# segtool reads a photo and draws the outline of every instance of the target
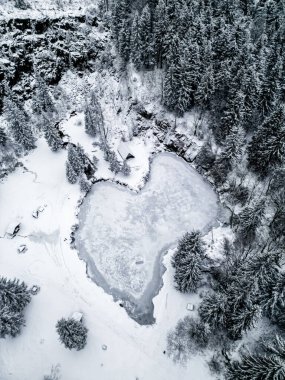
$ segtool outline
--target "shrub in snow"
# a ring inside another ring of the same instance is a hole
[[[105,152],[105,158],[109,163],[109,168],[112,172],[116,174],[120,172],[121,168],[121,165],[117,158],[117,157],[114,151],[112,151],[109,147]]]
[[[90,191],[91,186],[90,182],[83,177],[81,177],[79,181],[80,189],[83,193],[86,193]]]
[[[0,337],[4,338],[8,335],[14,337],[20,333],[21,329],[25,322],[24,320],[23,311],[28,304],[31,300],[31,296],[29,290],[28,292],[27,286],[24,282],[20,283],[19,280],[8,280],[2,277],[0,280]]]
[[[15,7],[20,9],[25,10],[29,8],[29,7],[26,1],[24,0],[15,0]]]
[[[0,144],[1,146],[5,146],[7,141],[7,136],[3,128],[0,128]]]
[[[213,152],[209,143],[205,143],[196,157],[195,161],[198,166],[200,166],[206,170],[209,170],[212,166],[215,160],[215,156]]]
[[[77,321],[72,318],[67,319],[62,319],[57,322],[56,329],[59,335],[59,340],[64,344],[66,348],[80,350],[84,348],[86,344],[87,339],[87,335],[88,329],[84,326],[82,322]]]
[[[183,292],[187,292],[196,291],[199,285],[201,279],[202,273],[202,268],[203,260],[205,256],[204,246],[202,241],[200,232],[196,231],[190,233],[186,233],[183,237],[179,242],[178,248],[172,259],[172,264],[175,269],[174,282],[175,280],[175,286],[179,291]]]
[[[131,169],[129,165],[125,159],[121,168],[121,170],[122,174],[126,176],[130,175],[131,171]]]
[[[206,349],[208,345],[210,337],[210,330],[208,325],[203,323],[200,320],[187,316],[178,322],[174,330],[169,333],[167,339],[167,353],[173,360],[178,362],[182,362],[188,359],[190,353],[194,353],[198,350],[199,351]]]
[[[59,364],[57,365],[52,367],[51,369],[51,373],[49,375],[45,375],[43,379],[44,380],[59,380],[60,378],[60,368]]]

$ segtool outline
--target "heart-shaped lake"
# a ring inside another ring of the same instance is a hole
[[[97,284],[101,286],[117,300],[120,299],[130,316],[142,324],[154,323],[152,298],[159,292],[162,281],[163,267],[161,263],[163,254],[172,245],[186,232],[197,228],[205,232],[216,223],[219,208],[216,194],[208,183],[192,168],[184,161],[171,153],[164,153],[155,157],[151,165],[151,171],[149,180],[143,189],[137,193],[112,182],[100,182],[95,184],[81,206],[79,214],[79,227],[75,235],[76,246],[80,256],[87,264],[88,274]]]

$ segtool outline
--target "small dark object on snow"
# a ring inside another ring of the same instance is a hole
[[[102,350],[106,351],[107,349],[107,345],[103,344],[102,346]]]
[[[10,223],[6,231],[7,236],[12,239],[13,238],[15,237],[20,230],[20,225],[22,224],[15,222],[17,223]]]
[[[33,295],[35,295],[39,293],[40,289],[41,288],[37,285],[33,285],[30,290],[30,293]]]
[[[24,254],[27,250],[28,249],[26,245],[20,245],[17,250],[18,253],[20,254]]]

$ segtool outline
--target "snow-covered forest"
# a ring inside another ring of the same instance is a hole
[[[178,380],[285,380],[285,31],[285,0],[0,0],[0,380]]]

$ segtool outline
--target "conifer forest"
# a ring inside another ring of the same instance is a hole
[[[285,0],[0,0],[0,380],[285,380]]]

